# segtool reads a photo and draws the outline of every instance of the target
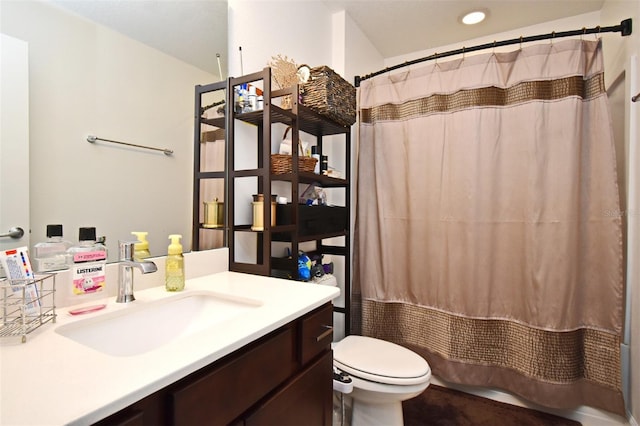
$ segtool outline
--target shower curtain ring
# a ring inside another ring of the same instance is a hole
[[[493,43],[492,54],[495,54],[496,42],[496,40],[494,40]]]
[[[519,40],[520,50],[522,50],[523,37],[524,36],[520,35]]]
[[[597,27],[596,25],[597,33],[594,33],[594,36],[595,40],[598,40],[598,36],[599,37],[601,33],[601,28],[599,24]]]
[[[466,49],[464,45],[462,48],[462,58],[463,62],[465,58],[465,49]]]
[[[583,31],[581,35],[581,41],[583,41],[583,38],[586,33],[586,27],[583,27],[582,30]]]
[[[553,40],[555,37],[555,31],[552,31],[550,40],[550,44],[553,45]]]

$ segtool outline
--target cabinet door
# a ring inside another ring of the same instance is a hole
[[[283,389],[270,398],[245,420],[245,426],[274,425],[282,426],[317,425],[325,425],[330,426],[332,422],[332,366],[333,360],[332,351],[328,351],[325,355],[318,359],[286,385]]]
[[[178,385],[170,394],[173,408],[172,424],[181,425],[225,425],[230,423],[263,397],[285,381],[294,373],[296,366],[294,355],[295,334],[294,328],[290,325],[237,357],[204,374],[198,379],[189,381],[182,385]]]

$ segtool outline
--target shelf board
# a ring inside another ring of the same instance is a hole
[[[201,117],[200,122],[206,124],[219,128],[224,129],[225,127],[225,117],[219,117],[211,119]]]
[[[256,232],[261,232],[259,231],[253,231],[251,228],[252,225],[235,225],[237,226],[233,226],[232,230],[235,231]]]
[[[288,125],[292,125],[294,118],[294,114],[290,110],[286,110],[279,107],[275,105],[271,105],[271,121]],[[261,125],[263,121],[264,110],[260,110],[256,111],[248,112],[244,113],[234,114],[235,118],[244,122],[255,125]]]
[[[295,227],[292,225],[280,225],[271,228],[272,241],[283,242],[291,242],[291,233],[295,232]],[[345,231],[335,232],[323,234],[307,235],[298,235],[298,241],[301,242],[314,241],[343,236],[347,235]],[[250,232],[265,232],[263,231],[256,231],[251,229],[251,225],[239,225],[233,227],[233,231]]]
[[[278,225],[270,227],[270,231],[272,234],[279,233],[291,233],[296,232],[297,228],[293,225]],[[238,225],[233,227],[234,232],[235,231],[252,232],[256,232],[260,233],[265,231],[258,231],[251,229],[252,225]],[[285,241],[284,239],[280,241]]]
[[[317,136],[326,136],[331,135],[344,134],[350,131],[350,126],[343,126],[324,117],[309,108],[302,105],[297,105],[299,129],[306,133]],[[271,116],[272,122],[282,123],[286,125],[292,125],[295,115],[292,111],[283,109],[275,105],[271,105]],[[264,110],[250,112],[237,114],[234,115],[236,119],[255,125],[259,125],[263,123],[263,116]]]
[[[275,233],[296,232],[297,228],[293,225],[277,225],[273,227],[271,227],[271,233]]]
[[[199,224],[199,229],[204,230],[208,230],[219,231],[227,229],[222,225],[216,227],[204,226],[203,222]]]
[[[329,119],[324,117],[307,107],[299,104],[297,107],[300,125],[300,130],[316,136],[324,136],[342,134],[346,133],[350,131],[350,126],[343,126]]]
[[[224,179],[225,177],[225,172],[223,171],[203,171],[199,172],[196,172],[196,178],[201,179]]]
[[[345,256],[348,254],[346,246],[330,246],[322,245],[317,249],[321,252],[325,254],[336,255],[341,256]]]
[[[315,241],[320,240],[337,237],[344,236],[346,235],[346,231],[341,231],[339,232],[333,232],[324,234],[306,235],[298,235],[298,241],[301,242]],[[290,242],[291,238],[289,234],[285,233],[280,233],[272,232],[272,241],[285,242]]]
[[[234,170],[230,171],[230,177],[234,178],[247,177],[257,177],[266,175],[267,171],[266,168],[258,168],[256,169],[248,169]]]
[[[323,175],[319,175],[311,172],[298,172],[298,179],[299,183],[304,183],[308,184],[317,183],[321,186],[326,188],[333,187],[345,187],[349,185],[348,181],[344,179],[331,177]],[[290,173],[284,174],[271,174],[271,181],[280,181],[291,182],[294,178],[294,174]]]

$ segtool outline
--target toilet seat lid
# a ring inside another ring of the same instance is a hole
[[[421,383],[430,378],[431,371],[429,365],[421,356],[406,348],[390,342],[364,336],[349,335],[333,346],[335,365],[347,373],[363,379],[389,384],[407,385]]]

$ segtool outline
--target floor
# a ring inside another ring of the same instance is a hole
[[[350,418],[351,400],[348,396],[344,397],[338,392],[334,392],[333,397],[333,426],[350,426]],[[620,418],[616,419],[613,418],[605,419],[595,416],[586,415],[575,418],[578,421],[584,426],[628,426],[630,423],[624,419]]]

